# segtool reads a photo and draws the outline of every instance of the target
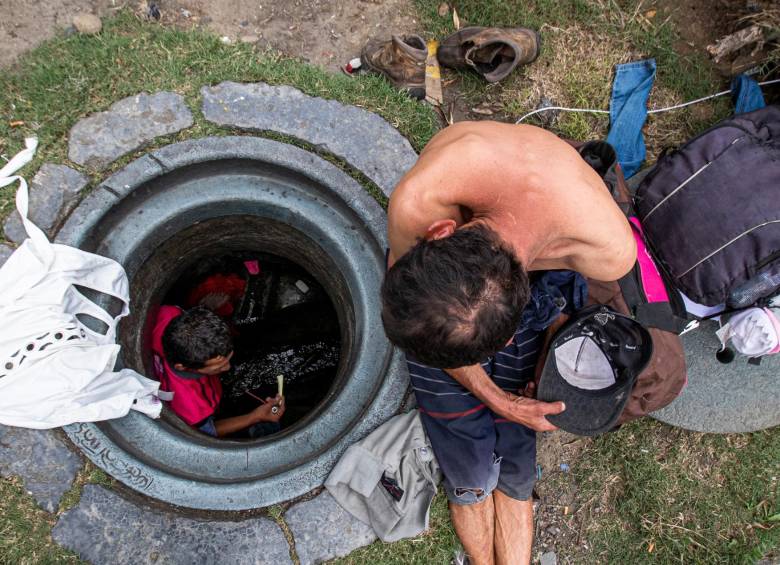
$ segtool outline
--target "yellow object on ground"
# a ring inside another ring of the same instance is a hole
[[[437,40],[431,40],[427,42],[427,51],[425,84],[426,100],[431,104],[437,106],[441,105],[443,101],[443,97],[441,83],[441,73],[439,64],[436,56],[439,44]]]

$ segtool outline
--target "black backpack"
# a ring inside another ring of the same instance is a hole
[[[762,302],[780,292],[780,106],[770,106],[726,119],[673,151],[662,156],[636,189],[634,204],[654,256],[673,284],[695,302],[710,306],[726,303],[730,309],[739,309]]]

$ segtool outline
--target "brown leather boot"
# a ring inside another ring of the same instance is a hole
[[[538,57],[541,47],[541,38],[537,31],[525,28],[489,28],[476,26],[465,28],[449,36],[441,42],[437,54],[438,59],[441,65],[456,69],[473,68],[489,82],[496,82],[506,77],[516,66],[531,63]]]
[[[368,70],[382,74],[392,82],[396,87],[408,90],[410,95],[421,100],[425,95],[425,65],[427,54],[426,42],[419,35],[393,35],[390,41],[371,40],[366,44],[361,53],[361,62]]]

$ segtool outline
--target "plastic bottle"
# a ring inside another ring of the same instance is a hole
[[[780,266],[778,266],[760,273],[733,290],[728,297],[727,304],[728,308],[744,308],[756,303],[760,299],[770,296],[780,288]]]

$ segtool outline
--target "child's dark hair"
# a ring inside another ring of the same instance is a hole
[[[233,350],[232,338],[227,324],[216,314],[204,307],[196,307],[184,312],[169,323],[164,332],[162,338],[163,351],[167,362],[171,365],[179,363],[189,369],[199,369],[203,367],[206,361],[217,356],[226,356]]]

